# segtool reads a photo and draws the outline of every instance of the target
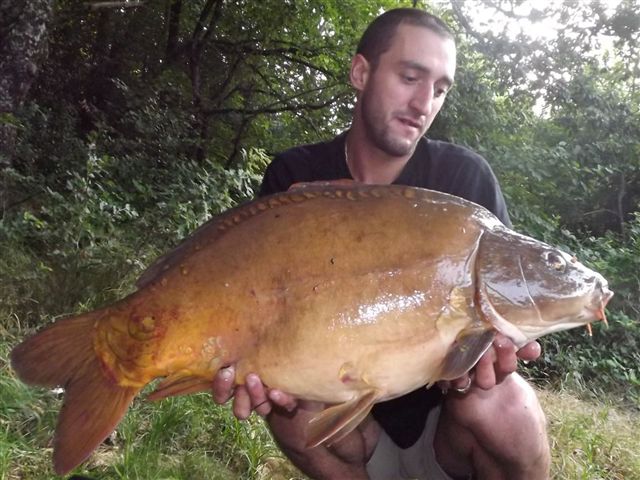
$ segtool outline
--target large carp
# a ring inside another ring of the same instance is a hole
[[[207,390],[217,370],[235,362],[238,383],[250,372],[257,372],[265,383],[301,398],[333,404],[309,423],[308,446],[341,438],[365,417],[375,402],[390,399],[439,380],[456,378],[469,370],[490,345],[498,330],[520,346],[542,335],[604,319],[604,306],[612,295],[604,278],[562,251],[508,229],[483,207],[447,194],[404,186],[326,185],[309,184],[234,208],[207,223],[170,253],[159,260],[140,278],[137,291],[111,306],[56,322],[17,346],[12,353],[13,368],[24,382],[47,387],[62,386],[66,392],[54,439],[54,463],[57,473],[65,473],[83,461],[118,424],[136,394],[155,377],[166,377],[151,397],[156,398]]]

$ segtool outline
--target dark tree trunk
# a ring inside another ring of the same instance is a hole
[[[15,113],[22,103],[32,83],[36,77],[41,60],[46,54],[47,25],[52,13],[52,0],[1,0],[0,5],[0,165],[11,165],[14,157],[17,130],[15,124]]]
[[[177,55],[179,44],[180,23],[180,19],[182,7],[182,0],[171,0],[167,15],[168,28],[166,48],[166,53],[165,55],[167,64],[171,64],[175,59]]]

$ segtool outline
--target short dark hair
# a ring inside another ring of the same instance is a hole
[[[423,10],[412,8],[398,8],[387,11],[379,16],[367,27],[360,40],[357,47],[356,54],[362,54],[375,68],[381,55],[390,48],[393,37],[398,27],[403,24],[427,28],[442,37],[449,39],[454,40],[454,34],[446,24],[439,18]]]

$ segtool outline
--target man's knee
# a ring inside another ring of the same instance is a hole
[[[512,374],[500,384],[489,390],[474,389],[465,396],[456,395],[447,398],[445,402],[446,413],[462,426],[473,431],[479,431],[488,430],[488,434],[495,431],[515,429],[520,432],[525,425],[538,429],[545,429],[545,418],[536,394],[532,387],[521,377],[516,374]]]
[[[464,458],[473,463],[474,455],[481,451],[485,458],[493,458],[497,463],[502,462],[506,465],[513,465],[514,470],[525,470],[531,468],[539,468],[542,472],[549,464],[549,448],[546,430],[546,419],[533,388],[517,374],[512,374],[503,382],[490,390],[474,389],[464,396],[453,396],[446,398],[444,406],[443,425],[438,431],[444,435],[458,433],[457,437],[463,439],[462,447],[465,451]],[[454,439],[448,439],[439,443],[446,447]],[[530,478],[542,478],[535,475]],[[533,465],[538,461],[538,467]]]

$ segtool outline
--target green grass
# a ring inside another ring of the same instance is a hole
[[[604,479],[608,480],[629,479],[640,479],[640,414],[638,410],[626,411],[606,400],[598,401],[587,401],[578,399],[575,395],[567,391],[559,391],[540,390],[539,397],[547,416],[553,459],[552,475],[556,479],[587,480]]]
[[[260,418],[252,417],[248,422],[238,422],[227,408],[215,405],[207,393],[152,402],[143,401],[144,394],[136,400],[113,436],[94,453],[88,461],[74,472],[102,479],[185,479],[204,478],[216,480],[271,478],[266,472],[276,466],[281,471],[284,460]],[[18,381],[7,363],[8,353],[16,338],[5,333],[0,340],[0,475],[1,480],[26,479],[49,479],[55,477],[51,464],[51,438],[61,401],[55,393],[46,390],[29,388]],[[285,478],[295,478],[295,470],[289,466],[290,475]]]
[[[305,478],[279,452],[260,418],[253,417],[247,422],[238,422],[227,407],[216,406],[207,394],[168,399],[156,403],[144,402],[144,394],[137,399],[108,443],[102,445],[76,472],[101,480],[122,479],[200,479],[229,480],[233,479],[284,480]],[[71,311],[90,309],[121,297],[132,285],[136,272],[130,269],[125,276],[126,261],[100,262],[101,274],[96,276],[92,268],[80,264],[76,273],[61,274],[61,269],[35,262],[32,255],[16,243],[1,251],[11,251],[12,255],[0,256],[0,418],[0,480],[35,480],[56,478],[51,466],[51,440],[61,399],[53,392],[28,387],[16,379],[8,363],[9,350],[36,325],[49,321],[53,312],[56,316]],[[625,410],[622,402],[587,393],[603,390],[600,385],[586,382],[572,384],[573,390],[557,387],[540,390],[540,397],[548,417],[553,456],[553,478],[560,480],[589,480],[640,479],[640,455],[637,450],[640,427],[640,404]],[[76,284],[85,287],[81,293],[76,291]]]
[[[75,472],[99,479],[207,479],[220,480],[243,479],[305,479],[278,451],[261,419],[254,416],[247,422],[237,422],[227,407],[215,406],[207,393],[154,402],[145,402],[142,396],[136,401],[108,443],[104,444]],[[640,454],[637,449],[640,418],[638,411],[627,412],[607,401],[585,401],[568,391],[539,390],[539,394],[548,418],[553,457],[552,477],[559,480],[632,479],[640,478]],[[6,361],[10,348],[18,339],[5,329],[0,337],[0,473],[0,480],[55,478],[51,465],[51,438],[60,401],[57,395],[48,391],[29,388],[18,381]]]

